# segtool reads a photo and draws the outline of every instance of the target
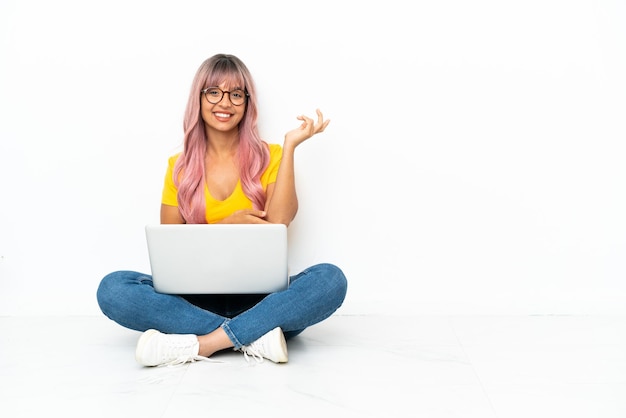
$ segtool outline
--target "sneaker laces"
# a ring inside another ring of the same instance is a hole
[[[250,362],[250,358],[254,359],[257,363],[261,363],[264,361],[264,357],[261,355],[259,350],[256,346],[256,341],[247,346],[243,346],[239,349],[243,352],[245,358],[248,363]]]
[[[181,365],[190,362],[202,361],[215,362],[220,362],[204,356],[198,355],[190,354],[190,347],[194,347],[197,343],[189,345],[181,345],[171,344],[167,346],[167,350],[164,357],[168,358],[172,358],[172,360],[162,363],[157,365],[157,367],[161,367],[165,366],[168,367]]]
[[[157,367],[170,367],[177,366],[190,362],[188,363],[199,361],[204,361],[216,363],[223,363],[220,361],[216,360],[206,357],[198,355],[181,355],[168,362],[157,365]]]
[[[239,348],[239,351],[243,352],[245,360],[249,363],[252,357],[257,363],[261,363],[266,359],[273,361],[271,362],[280,363],[287,362],[287,355],[284,336],[281,329],[277,327],[262,336],[248,345],[244,345]]]

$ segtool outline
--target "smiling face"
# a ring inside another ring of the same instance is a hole
[[[224,132],[224,133],[238,130],[239,124],[243,118],[246,108],[246,102],[239,105],[234,105],[231,101],[229,92],[233,92],[236,90],[243,90],[243,86],[234,85],[224,82],[217,86],[223,93],[221,99],[214,104],[209,102],[207,95],[212,98],[211,101],[216,101],[219,97],[219,92],[215,91],[202,94],[201,101],[201,112],[204,123],[207,132],[215,131]]]

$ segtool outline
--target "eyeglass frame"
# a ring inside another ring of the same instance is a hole
[[[244,102],[240,104],[236,104],[232,102],[231,95],[232,91],[225,91],[217,86],[210,86],[200,91],[206,99],[208,103],[213,104],[217,104],[222,101],[225,94],[228,93],[228,98],[233,106],[240,106],[246,103],[250,95],[245,89],[237,89],[233,91],[241,90],[244,94]],[[206,94],[210,89],[216,89],[220,91],[222,95],[218,101],[214,103],[210,101]]]

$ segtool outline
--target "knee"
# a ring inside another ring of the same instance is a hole
[[[123,271],[117,271],[107,275],[101,280],[96,292],[96,296],[98,304],[102,312],[106,314],[115,303],[120,300],[124,292],[124,283],[126,283],[129,272]]]
[[[334,294],[343,301],[346,295],[347,291],[347,279],[345,275],[341,269],[337,266],[333,264],[327,263],[323,263],[314,267],[320,270],[321,276],[325,278],[330,292]]]
[[[107,275],[101,280],[96,292],[96,296],[98,304],[103,313],[106,313],[107,309],[110,305],[110,303],[114,298],[113,294],[115,293],[116,282],[120,281],[118,272],[114,272]]]

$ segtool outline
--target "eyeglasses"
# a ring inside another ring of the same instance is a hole
[[[222,100],[225,93],[229,93],[228,94],[229,99],[233,105],[238,106],[242,105],[246,100],[249,95],[245,91],[241,89],[237,89],[232,91],[224,91],[217,87],[208,87],[200,91],[204,94],[204,95],[209,103],[213,104],[217,104]]]

